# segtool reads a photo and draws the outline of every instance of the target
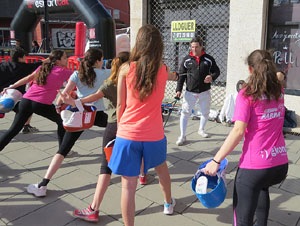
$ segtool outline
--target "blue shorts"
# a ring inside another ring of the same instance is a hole
[[[110,160],[108,166],[112,171],[115,174],[126,176],[137,176],[140,174],[140,170],[142,158],[144,159],[144,173],[146,174],[149,169],[158,166],[166,161],[167,145],[167,141],[165,136],[162,140],[156,141],[134,141],[121,138],[117,137],[115,142]]]

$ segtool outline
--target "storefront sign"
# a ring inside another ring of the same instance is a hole
[[[192,40],[195,36],[196,25],[196,21],[194,20],[185,20],[183,21],[172,21],[171,26],[171,40],[175,42],[188,42]]]

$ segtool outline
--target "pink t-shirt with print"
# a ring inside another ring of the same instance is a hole
[[[274,100],[269,101],[264,98],[255,101],[250,97],[244,96],[245,89],[242,89],[237,96],[233,121],[241,121],[248,124],[245,133],[243,148],[243,152],[240,158],[239,167],[247,169],[259,169],[268,168],[287,163],[288,161],[286,148],[282,130],[285,111],[283,93],[278,101]]]
[[[59,66],[54,66],[51,71],[49,75],[47,77],[47,81],[45,85],[37,85],[35,80],[33,84],[24,95],[23,98],[29,99],[31,100],[39,103],[51,105],[52,103],[55,99],[57,94],[57,90],[59,90],[62,86],[64,81],[68,80],[70,76],[73,72],[70,70],[63,68]],[[36,73],[40,70],[41,66],[37,68]]]

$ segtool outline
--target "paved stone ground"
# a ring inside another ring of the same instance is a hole
[[[61,168],[56,174],[48,186],[47,197],[38,198],[26,193],[27,184],[39,182],[43,177],[53,156],[58,148],[56,132],[56,126],[51,122],[34,114],[31,124],[39,129],[40,133],[30,134],[19,134],[0,154],[0,225],[31,226],[66,226],[92,225],[81,220],[72,218],[71,214],[74,209],[86,207],[91,203],[99,171],[100,155],[100,149],[102,141],[103,130],[95,127],[84,132],[74,147],[74,154],[66,158]],[[174,216],[165,216],[162,212],[163,197],[158,184],[157,176],[152,169],[149,173],[150,177],[149,184],[145,186],[138,185],[136,196],[136,212],[135,225],[140,226],[188,226],[205,225],[212,226],[231,225],[232,217],[232,194],[233,180],[241,151],[240,143],[228,158],[229,162],[227,170],[227,195],[223,204],[215,209],[205,209],[191,190],[191,179],[200,164],[213,156],[221,145],[231,128],[212,122],[208,123],[207,130],[212,136],[206,140],[197,134],[199,121],[190,120],[188,131],[188,144],[181,147],[175,145],[179,132],[178,117],[172,116],[165,129],[168,140],[168,164],[172,180],[172,191],[177,203]],[[269,226],[300,226],[300,142],[298,136],[286,135],[290,166],[287,179],[281,184],[271,188],[271,207],[269,219]],[[96,225],[105,225],[114,226],[123,225],[120,207],[120,201],[121,185],[119,176],[113,176],[111,183],[100,208],[100,221]],[[4,119],[0,119],[0,134],[4,133],[11,124],[14,114],[9,112]]]

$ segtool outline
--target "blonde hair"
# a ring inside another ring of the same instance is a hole
[[[110,80],[114,83],[117,84],[118,78],[118,72],[122,64],[128,61],[129,59],[130,53],[126,51],[122,52],[120,52],[117,57],[113,59],[111,69],[111,73],[109,77],[108,77],[106,81]]]

